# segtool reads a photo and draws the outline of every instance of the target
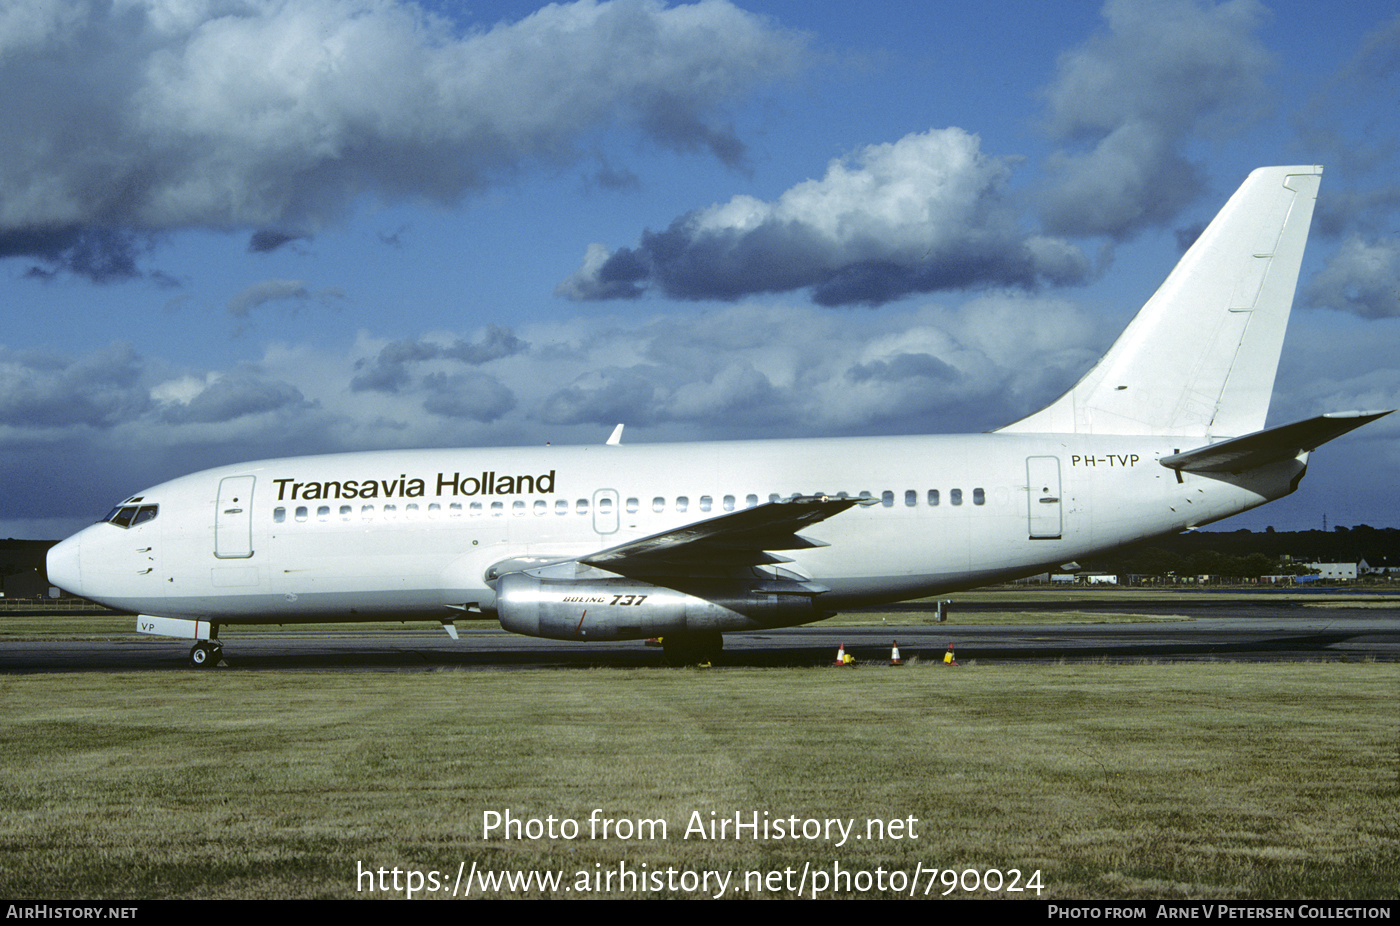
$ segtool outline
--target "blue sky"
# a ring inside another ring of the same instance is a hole
[[[1267,164],[1322,163],[1327,169],[1269,420],[1400,403],[1400,3],[1112,2],[1100,4],[703,2],[457,3],[16,0],[0,10],[0,280],[0,536],[54,538],[70,533],[134,491],[194,469],[261,457],[353,449],[599,442],[622,420],[630,442],[783,436],[980,431],[1002,425],[1051,401],[1096,360],[1250,169]],[[1219,526],[1400,525],[1400,423],[1393,416],[1323,449],[1296,495]]]

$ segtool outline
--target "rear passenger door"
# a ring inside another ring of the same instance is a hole
[[[1027,458],[1029,538],[1034,539],[1059,539],[1062,535],[1062,508],[1059,458],[1052,456],[1035,456]]]

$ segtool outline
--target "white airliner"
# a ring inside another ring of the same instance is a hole
[[[601,641],[664,637],[670,656],[702,659],[721,648],[723,632],[803,624],[852,607],[943,593],[1025,576],[1119,546],[1208,524],[1294,492],[1316,447],[1389,412],[1341,412],[1265,430],[1266,415],[1322,169],[1302,165],[1255,170],[1099,363],[1053,405],[994,432],[975,435],[623,445],[618,431],[602,446],[364,452],[275,459],[213,469],[157,485],[121,502],[106,518],[52,548],[47,563],[51,582],[76,595],[137,615],[139,631],[193,639],[192,664],[217,664],[219,627],[238,624],[416,619],[438,621],[455,637],[455,619],[493,617],[512,632],[564,640]]]

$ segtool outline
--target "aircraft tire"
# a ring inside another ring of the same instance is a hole
[[[190,652],[190,665],[195,668],[204,669],[216,667],[221,653],[221,648],[202,641],[193,646]]]

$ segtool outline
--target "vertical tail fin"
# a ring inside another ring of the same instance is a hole
[[[1260,168],[1252,172],[1098,364],[1065,395],[1045,409],[999,430],[1013,433],[1154,434],[1212,438],[1243,435],[1263,428],[1322,171],[1318,166]]]

